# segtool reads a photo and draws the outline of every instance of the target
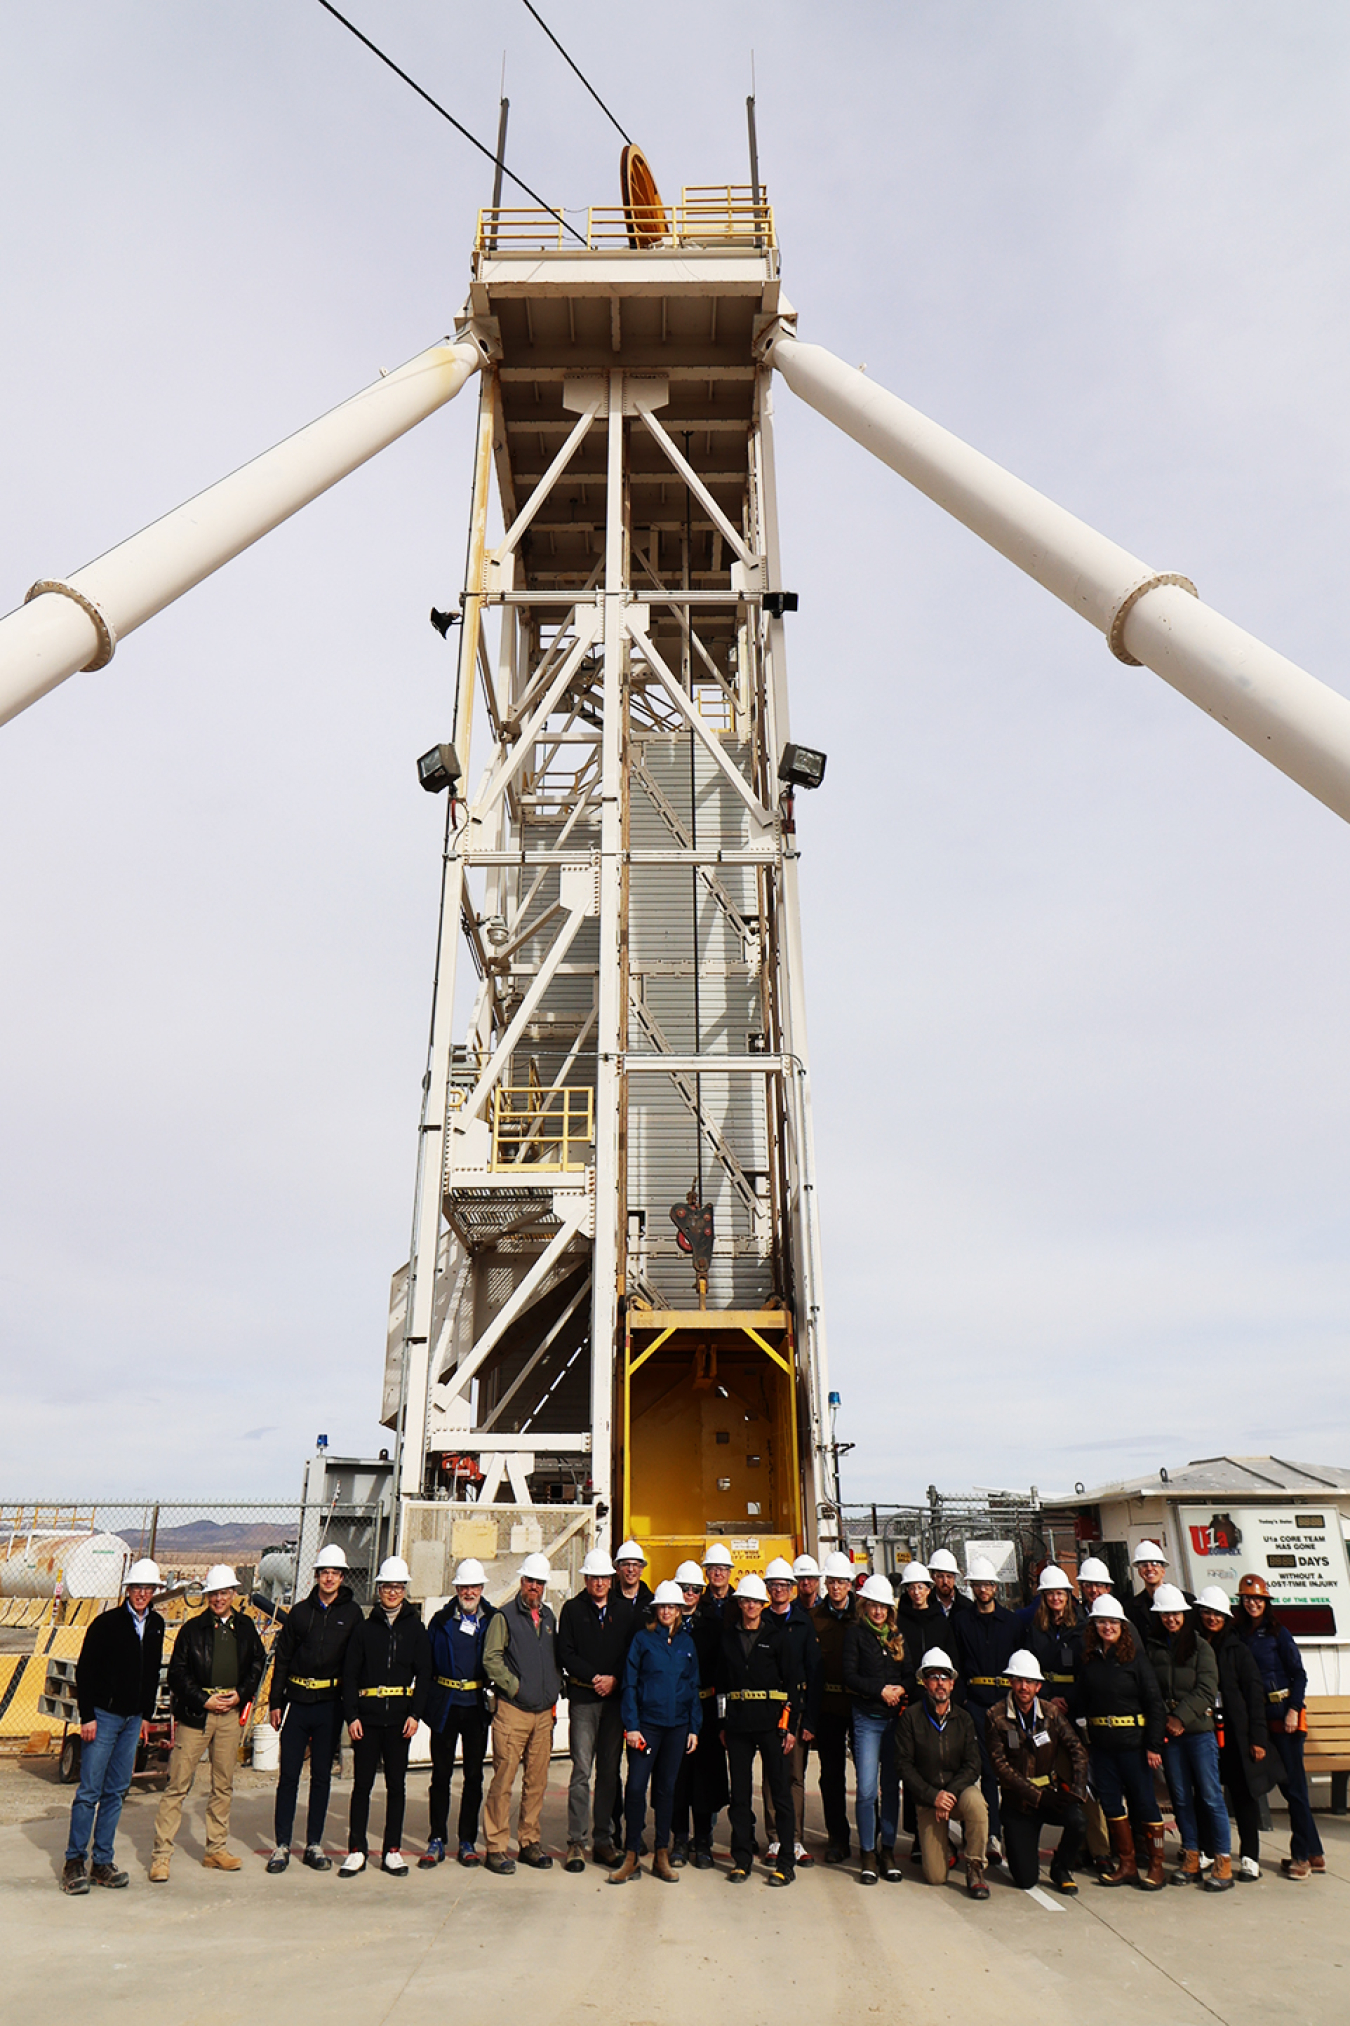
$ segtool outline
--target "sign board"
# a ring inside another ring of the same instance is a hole
[[[1185,1506],[1179,1514],[1189,1568],[1196,1589],[1215,1585],[1235,1599],[1240,1577],[1248,1572],[1262,1576],[1298,1640],[1350,1639],[1350,1574],[1339,1509],[1310,1502],[1270,1507]]]
[[[1018,1556],[1017,1543],[1013,1541],[988,1539],[967,1539],[963,1545],[967,1574],[973,1559],[982,1558],[994,1566],[996,1582],[1003,1585],[1015,1584],[1018,1579]]]

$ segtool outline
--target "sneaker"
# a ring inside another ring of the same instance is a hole
[[[509,1876],[514,1874],[516,1867],[515,1861],[508,1853],[488,1851],[484,1861],[486,1870],[498,1876]]]
[[[395,1849],[382,1853],[381,1869],[384,1873],[398,1877],[406,1877],[410,1869],[400,1850]]]
[[[565,1872],[572,1875],[584,1874],[586,1867],[585,1851],[581,1845],[573,1843],[568,1845],[563,1866]]]
[[[1310,1860],[1287,1858],[1281,1861],[1280,1869],[1283,1875],[1293,1881],[1306,1881],[1311,1873]]]
[[[60,1882],[63,1893],[77,1896],[87,1894],[90,1889],[90,1881],[86,1871],[85,1859],[80,1858],[66,1860]]]
[[[305,1866],[320,1872],[325,1872],[332,1868],[332,1860],[327,1857],[319,1844],[311,1844],[304,1850],[302,1862]]]
[[[809,1868],[814,1865],[815,1859],[800,1842],[794,1844],[794,1862],[797,1867]]]
[[[765,1861],[771,1867],[776,1866],[780,1845],[776,1840],[769,1844],[765,1853]]]
[[[289,1848],[276,1847],[267,1860],[265,1869],[268,1874],[275,1875],[284,1872],[290,1861],[290,1853]]]
[[[364,1852],[350,1851],[339,1868],[338,1875],[340,1879],[349,1879],[361,1874],[367,1867],[368,1858]]]
[[[531,1869],[544,1870],[552,1868],[553,1859],[538,1842],[520,1847],[518,1860]]]
[[[430,1838],[423,1854],[418,1860],[418,1869],[432,1869],[446,1860],[446,1846],[444,1840],[439,1838]]]
[[[1259,1862],[1249,1857],[1241,1857],[1235,1876],[1242,1882],[1259,1882],[1262,1876],[1261,1868]]]
[[[462,1841],[459,1846],[457,1854],[457,1860],[460,1865],[467,1867],[475,1866],[481,1861],[473,1843],[468,1841]]]

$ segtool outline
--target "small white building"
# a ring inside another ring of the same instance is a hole
[[[1046,1512],[1072,1521],[1080,1560],[1095,1551],[1112,1564],[1118,1590],[1138,1543],[1157,1540],[1169,1559],[1169,1578],[1194,1593],[1215,1584],[1234,1598],[1241,1575],[1253,1572],[1266,1579],[1277,1614],[1297,1640],[1308,1671],[1310,1695],[1350,1694],[1350,1469],[1292,1462],[1270,1456],[1219,1456],[1089,1489],[1078,1486],[1072,1496],[1043,1500]]]

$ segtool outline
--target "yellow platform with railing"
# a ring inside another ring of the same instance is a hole
[[[489,254],[538,251],[600,251],[694,247],[769,250],[775,247],[773,208],[749,186],[685,186],[677,204],[649,206],[594,206],[586,209],[584,230],[578,213],[569,218],[563,207],[486,207],[479,211],[475,252]]]
[[[594,1138],[594,1089],[589,1086],[564,1086],[548,1089],[532,1084],[497,1086],[492,1099],[492,1169],[497,1170],[527,1167],[536,1172],[577,1172],[589,1164],[589,1150]]]

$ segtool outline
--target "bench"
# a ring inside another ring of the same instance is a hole
[[[1308,1696],[1306,1705],[1308,1725],[1305,1746],[1305,1768],[1309,1778],[1329,1775],[1331,1783],[1331,1813],[1347,1814],[1347,1788],[1350,1783],[1350,1696]]]

